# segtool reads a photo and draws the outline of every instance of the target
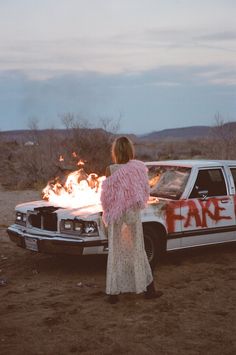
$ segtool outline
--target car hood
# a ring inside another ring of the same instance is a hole
[[[61,208],[60,205],[53,204],[44,200],[39,200],[20,204],[16,206],[15,210],[19,211],[23,213],[27,213],[29,211],[34,211],[38,209],[47,209],[54,208],[53,213],[57,214],[59,220],[64,219],[72,219],[77,218],[90,220],[99,218],[102,214],[102,208],[101,204],[91,205],[76,208],[74,207]],[[168,202],[167,200],[150,197],[149,201],[147,205],[147,208],[142,211],[142,216],[150,213],[161,216],[163,210]]]
[[[70,207],[65,208],[61,208],[60,205],[53,204],[49,202],[42,200],[38,200],[40,201],[33,201],[25,203],[19,204],[14,209],[23,213],[27,213],[29,211],[33,211],[39,209],[45,208],[46,209],[51,207],[58,208],[53,212],[57,214],[59,219],[73,219],[77,217],[86,219],[90,219],[94,217],[96,215],[101,215],[102,213],[102,207],[99,203],[99,205],[92,205],[75,208],[75,207],[70,208]]]

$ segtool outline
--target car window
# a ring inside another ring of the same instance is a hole
[[[236,187],[236,168],[230,168],[233,178],[235,187]]]
[[[179,199],[183,192],[190,174],[191,170],[192,169],[184,167],[168,166],[149,166],[149,175],[150,193],[152,196],[173,199]]]
[[[224,177],[223,173],[221,169],[217,168],[218,169],[209,169],[199,170],[198,175],[192,191],[190,195],[190,198],[198,198],[200,197],[199,192],[203,191],[207,193],[205,194],[210,197],[213,196],[220,196],[227,195],[227,191]]]

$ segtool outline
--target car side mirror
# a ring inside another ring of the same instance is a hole
[[[198,191],[198,194],[201,199],[205,200],[207,198],[208,194],[208,190],[202,190]]]

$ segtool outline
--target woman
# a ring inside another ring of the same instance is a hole
[[[102,185],[101,201],[103,209],[103,219],[108,228],[108,243],[109,249],[107,267],[106,292],[109,296],[108,301],[115,304],[118,300],[118,294],[122,293],[131,292],[140,293],[145,292],[145,298],[156,298],[162,295],[162,292],[155,291],[152,273],[144,247],[143,234],[140,212],[145,206],[149,197],[149,184],[148,180],[147,169],[143,162],[134,159],[134,148],[132,142],[126,137],[119,137],[113,142],[112,149],[112,159],[115,164],[109,166],[106,171],[107,178]]]

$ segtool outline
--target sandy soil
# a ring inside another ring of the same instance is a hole
[[[48,354],[56,355],[73,353],[78,354],[210,354],[236,354],[236,257],[236,247],[231,245],[170,254],[155,272],[155,283],[165,293],[160,299],[146,301],[142,295],[123,295],[117,305],[106,304],[104,296],[106,264],[106,257],[63,257],[37,254],[17,247],[7,237],[6,228],[14,219],[14,207],[16,203],[38,199],[40,195],[33,191],[21,191],[8,192],[0,190],[0,277],[9,280],[7,286],[0,286],[0,354],[23,354],[27,355]]]

